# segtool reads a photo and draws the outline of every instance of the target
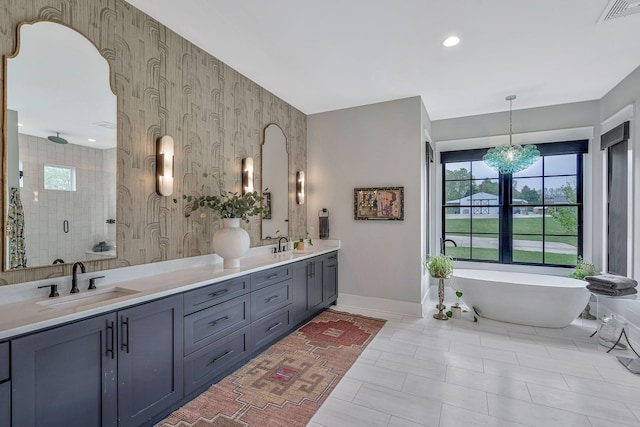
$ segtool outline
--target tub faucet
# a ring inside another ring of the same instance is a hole
[[[81,270],[82,274],[86,272],[84,264],[81,262],[76,262],[73,264],[72,271],[72,288],[70,292],[71,293],[78,293],[79,291],[77,284],[77,267],[79,266]]]
[[[442,238],[440,239],[441,253],[444,254],[445,252],[445,246],[446,242],[450,242],[455,246],[453,247],[457,247],[457,243],[454,240],[450,239],[442,239]]]
[[[287,247],[288,240],[287,237],[282,236],[278,241],[278,252],[282,252],[286,251]],[[285,244],[284,251],[282,248],[281,243],[284,238]]]

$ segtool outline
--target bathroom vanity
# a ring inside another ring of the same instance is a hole
[[[0,427],[17,426],[53,425],[112,426],[150,425],[195,396],[335,301],[337,297],[337,247],[311,251],[262,254],[244,258],[241,270],[224,270],[217,264],[98,286],[106,300],[99,301],[100,295],[81,286],[80,296],[85,295],[86,302],[62,292],[62,297],[28,300],[5,305],[0,316]]]

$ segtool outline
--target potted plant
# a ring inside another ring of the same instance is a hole
[[[307,237],[302,238],[302,237],[293,243],[294,250],[304,250],[305,246],[305,241],[309,246],[313,246],[312,238],[310,236],[308,232],[307,231],[306,236]]]
[[[429,257],[425,260],[424,265],[430,276],[439,279],[438,292],[439,302],[437,307],[439,311],[433,317],[439,320],[448,320],[448,318],[443,311],[444,307],[443,303],[444,295],[444,279],[450,278],[453,273],[453,257],[443,254],[437,254]]]
[[[460,304],[460,299],[463,294],[462,292],[458,291],[455,292],[457,299],[458,299],[456,303],[451,306],[451,310],[445,313],[448,317],[452,317],[455,319],[460,319],[461,317],[462,308]]]
[[[596,275],[597,273],[595,266],[590,262],[586,261],[582,258],[578,256],[578,261],[576,266],[573,272],[569,276],[569,277],[580,280],[584,280],[585,277],[590,276]],[[590,303],[588,303],[583,311],[578,317],[589,320],[594,320],[597,318],[591,314],[590,311],[591,310]]]
[[[186,218],[190,216],[192,212],[199,210],[210,210],[214,216],[223,220],[223,227],[214,234],[212,242],[215,253],[222,257],[224,261],[224,268],[240,268],[240,258],[249,250],[250,240],[248,233],[240,227],[240,220],[248,222],[250,217],[263,213],[266,209],[259,204],[264,198],[255,191],[241,194],[224,190],[224,183],[221,177],[213,177],[217,184],[217,191],[212,194],[205,194],[205,185],[201,187],[200,195],[182,195],[187,204]],[[206,217],[206,213],[202,212],[200,217]],[[206,172],[203,176],[207,178]],[[177,199],[173,199],[176,204]]]

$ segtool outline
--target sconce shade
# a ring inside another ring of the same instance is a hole
[[[297,204],[304,204],[305,200],[305,175],[304,171],[298,171],[296,175],[296,200]]]
[[[157,193],[162,196],[169,196],[173,193],[174,170],[174,142],[171,136],[164,136],[157,142],[157,156],[156,163],[157,185]]]
[[[250,193],[254,191],[254,179],[253,177],[254,173],[253,164],[253,160],[250,156],[242,160],[242,194]]]

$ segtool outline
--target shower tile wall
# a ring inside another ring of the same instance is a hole
[[[49,265],[58,257],[67,262],[89,259],[88,251],[100,241],[115,241],[115,225],[106,224],[106,218],[115,218],[115,148],[106,153],[101,150],[72,144],[64,145],[54,144],[43,138],[19,134],[20,157],[23,162],[24,182],[20,192],[25,214],[25,236],[28,266]],[[67,191],[45,190],[43,167],[45,163],[64,166],[76,167],[76,191]],[[63,220],[69,221],[69,231],[65,233],[63,227]],[[113,186],[104,186],[109,178]],[[105,164],[110,164],[109,169],[105,169]]]

